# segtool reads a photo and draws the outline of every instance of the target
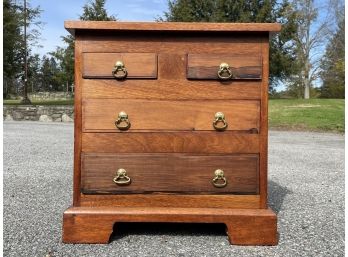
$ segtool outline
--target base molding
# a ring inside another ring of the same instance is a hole
[[[276,245],[278,241],[277,228],[277,215],[270,209],[225,209],[203,208],[166,208],[160,207],[156,208],[144,207],[131,208],[111,207],[70,207],[63,213],[63,243],[108,243],[113,230],[114,224],[118,222],[169,222],[192,223],[222,223],[226,224],[228,237],[231,244],[240,245]]]

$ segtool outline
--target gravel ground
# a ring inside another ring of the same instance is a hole
[[[65,256],[69,257],[82,256],[162,256],[285,256],[293,257],[298,256],[344,256],[344,135],[303,132],[270,131],[269,148],[269,204],[278,214],[278,228],[280,235],[279,245],[272,247],[230,246],[223,225],[179,224],[137,224],[125,223],[120,225],[110,244],[106,245],[74,245],[61,243],[62,213],[72,202],[73,124],[23,122],[4,122],[4,256],[31,256]]]

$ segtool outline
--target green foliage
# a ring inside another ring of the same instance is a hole
[[[168,2],[169,7],[169,11],[164,13],[164,17],[159,20],[179,22],[278,22],[282,24],[282,31],[272,38],[270,48],[270,74],[271,84],[275,85],[276,81],[284,79],[293,73],[293,68],[292,63],[294,59],[293,44],[292,40],[297,28],[295,19],[296,17],[291,6],[286,0],[279,2],[272,0],[263,0],[265,1],[251,0],[247,1],[243,0],[173,0]]]
[[[66,88],[70,89],[73,85],[74,81],[74,38],[71,34],[67,36],[63,36],[62,39],[65,45],[64,47],[57,47],[55,51],[48,53],[55,59],[58,66],[57,71],[53,75],[53,82],[54,82],[61,86],[56,86],[57,89],[62,88]],[[88,21],[112,21],[117,19],[113,16],[109,16],[106,11],[105,7],[105,0],[93,0],[95,1],[90,1],[85,5],[83,7],[83,13],[80,17],[81,20]]]
[[[93,0],[95,1],[90,1],[85,5],[83,7],[83,13],[80,17],[80,20],[89,21],[113,21],[117,19],[113,16],[114,15],[109,16],[105,8],[105,0]]]
[[[66,47],[58,47],[57,46],[56,51],[48,53],[52,56],[53,56],[57,64],[58,68],[54,74],[54,81],[63,88],[68,88],[69,91],[74,82],[74,40],[73,36],[69,35],[61,38],[66,45]]]
[[[41,61],[39,54],[33,54],[35,55],[30,54],[27,61],[28,61],[28,92],[33,91],[34,91],[34,88],[36,88],[37,82],[41,79],[40,75],[40,71]]]
[[[320,74],[323,84],[321,91],[321,98],[345,98],[345,62],[344,58],[345,54],[345,33],[344,18],[339,24],[338,29],[334,36],[333,36],[326,49],[324,57],[321,63],[322,72]]]
[[[269,124],[271,128],[291,129],[300,130],[325,131],[344,132],[344,100],[338,99],[275,99],[269,101]]]
[[[40,74],[39,79],[36,80],[37,90],[38,91],[58,91],[62,90],[61,86],[61,82],[57,80],[56,75],[59,71],[57,64],[54,58],[52,57],[50,58],[46,56],[43,56],[42,61],[42,63],[40,69]]]
[[[22,66],[20,55],[20,50],[22,38],[19,22],[20,18],[18,10],[20,8],[14,4],[11,0],[4,0],[3,5],[3,35],[6,40],[3,41],[3,73],[4,84],[12,84],[7,86],[11,87],[14,82],[14,80],[18,75],[18,71],[21,70]]]
[[[4,97],[11,93],[16,93],[23,87],[24,71],[24,59],[25,55],[24,44],[24,34],[23,30],[24,24],[24,13],[23,6],[17,5],[18,2],[13,0],[3,0],[3,34],[4,40],[3,51],[3,75]],[[40,34],[39,29],[41,23],[38,19],[40,16],[41,11],[38,7],[34,8],[27,4],[27,40],[28,48],[27,52],[28,58],[28,73],[30,70],[31,61],[37,61],[37,56],[31,56],[31,47],[38,45],[38,41]]]

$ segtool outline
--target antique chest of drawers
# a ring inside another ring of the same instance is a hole
[[[174,222],[225,223],[230,243],[244,245],[273,245],[277,243],[277,217],[267,206],[268,75],[269,71],[269,34],[280,30],[280,24],[173,23],[143,23],[66,21],[65,26],[75,37],[75,108],[73,206],[65,211],[63,216],[63,243],[107,243],[116,222]]]

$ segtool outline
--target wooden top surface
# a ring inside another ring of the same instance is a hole
[[[64,25],[67,30],[74,36],[76,30],[105,30],[128,31],[183,31],[181,32],[190,31],[198,31],[211,32],[215,31],[224,32],[279,32],[282,26],[278,23],[214,23],[192,22],[126,22],[104,21],[65,21]]]

